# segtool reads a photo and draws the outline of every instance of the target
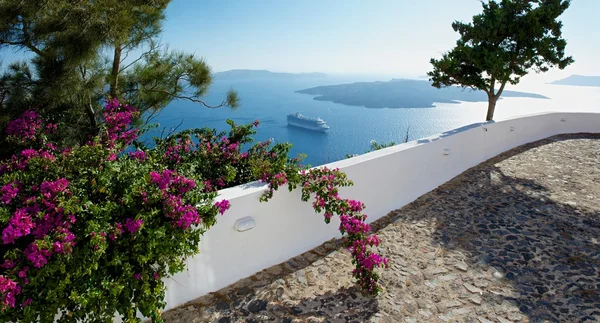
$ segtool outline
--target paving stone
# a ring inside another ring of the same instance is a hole
[[[477,318],[480,323],[495,323],[489,320],[484,317],[479,316],[478,318]]]
[[[257,313],[266,309],[268,304],[266,301],[262,300],[254,300],[256,301],[252,301],[248,306],[248,310],[253,313]]]
[[[451,281],[457,279],[458,276],[455,274],[449,274],[447,275],[441,276],[436,279],[443,282]]]
[[[460,270],[463,271],[467,271],[468,269],[468,265],[464,263],[458,263],[454,265],[456,266],[455,267]]]
[[[466,283],[462,285],[470,292],[473,293],[481,294],[484,292],[481,289],[470,284]]]
[[[481,297],[477,295],[474,295],[469,298],[469,300],[473,303],[479,305],[481,304],[482,300],[482,298]]]

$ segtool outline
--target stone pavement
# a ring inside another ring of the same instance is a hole
[[[381,252],[390,259],[391,266],[381,274],[385,291],[376,298],[365,297],[354,287],[350,274],[352,268],[350,256],[341,246],[340,241],[330,241],[315,249],[164,314],[166,322],[490,322],[595,322],[600,320],[600,135],[581,134],[557,136],[511,150],[471,169],[403,208],[392,212],[372,225],[382,239]]]

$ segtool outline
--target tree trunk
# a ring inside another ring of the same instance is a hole
[[[490,96],[488,99],[488,108],[487,112],[486,121],[494,120],[493,119],[493,117],[497,101],[497,98],[493,96]]]
[[[118,77],[119,77],[121,57],[122,49],[120,43],[115,46],[114,52],[112,68],[110,82],[110,96],[113,98],[117,98],[118,94]]]
[[[87,114],[89,119],[91,131],[92,134],[95,135],[98,133],[98,125],[97,123],[95,111],[92,105],[91,98],[92,97],[88,97],[89,99],[88,105],[86,111]]]

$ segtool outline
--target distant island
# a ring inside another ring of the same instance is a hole
[[[568,77],[557,81],[551,82],[551,84],[562,85],[581,86],[585,86],[600,87],[600,76],[592,76],[576,75],[572,75]]]
[[[328,101],[354,106],[364,106],[368,108],[419,108],[434,107],[433,102],[446,103],[457,103],[461,101],[474,102],[487,101],[487,94],[481,91],[476,91],[454,87],[439,89],[432,87],[430,81],[402,79],[394,79],[386,82],[365,82],[317,87],[296,91],[298,93],[316,95],[315,100]],[[521,97],[543,99],[549,99],[539,94],[511,91],[504,91],[502,97]]]
[[[309,78],[323,78],[329,75],[322,73],[285,73],[273,72],[266,70],[235,69],[226,71],[214,73],[213,76],[215,79],[224,80],[228,80],[233,79],[237,80],[242,79],[286,79]]]

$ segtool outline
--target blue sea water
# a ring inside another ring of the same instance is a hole
[[[213,105],[221,102],[230,88],[236,89],[240,97],[241,105],[235,112],[228,108],[208,109],[197,104],[185,101],[174,101],[152,121],[161,124],[159,128],[150,134],[159,135],[161,130],[179,126],[178,130],[206,127],[228,130],[225,119],[231,119],[238,123],[249,123],[257,119],[261,121],[256,139],[261,141],[271,138],[280,142],[289,142],[293,144],[292,156],[304,152],[307,156],[305,163],[315,166],[342,159],[348,154],[360,154],[369,150],[371,139],[380,143],[403,142],[407,132],[411,141],[484,120],[487,102],[447,104],[438,104],[432,108],[394,109],[369,109],[364,107],[350,106],[329,102],[313,100],[313,96],[293,92],[299,90],[322,85],[340,84],[358,81],[389,80],[380,78],[358,77],[328,77],[322,78],[231,80],[215,80],[204,100]],[[514,89],[547,95],[551,100],[520,98],[509,98],[499,101],[496,111],[496,120],[532,113],[548,111],[600,111],[592,102],[599,102],[600,88],[563,86],[539,84]],[[286,115],[297,111],[305,115],[324,119],[331,128],[328,133],[315,132],[287,126]]]

